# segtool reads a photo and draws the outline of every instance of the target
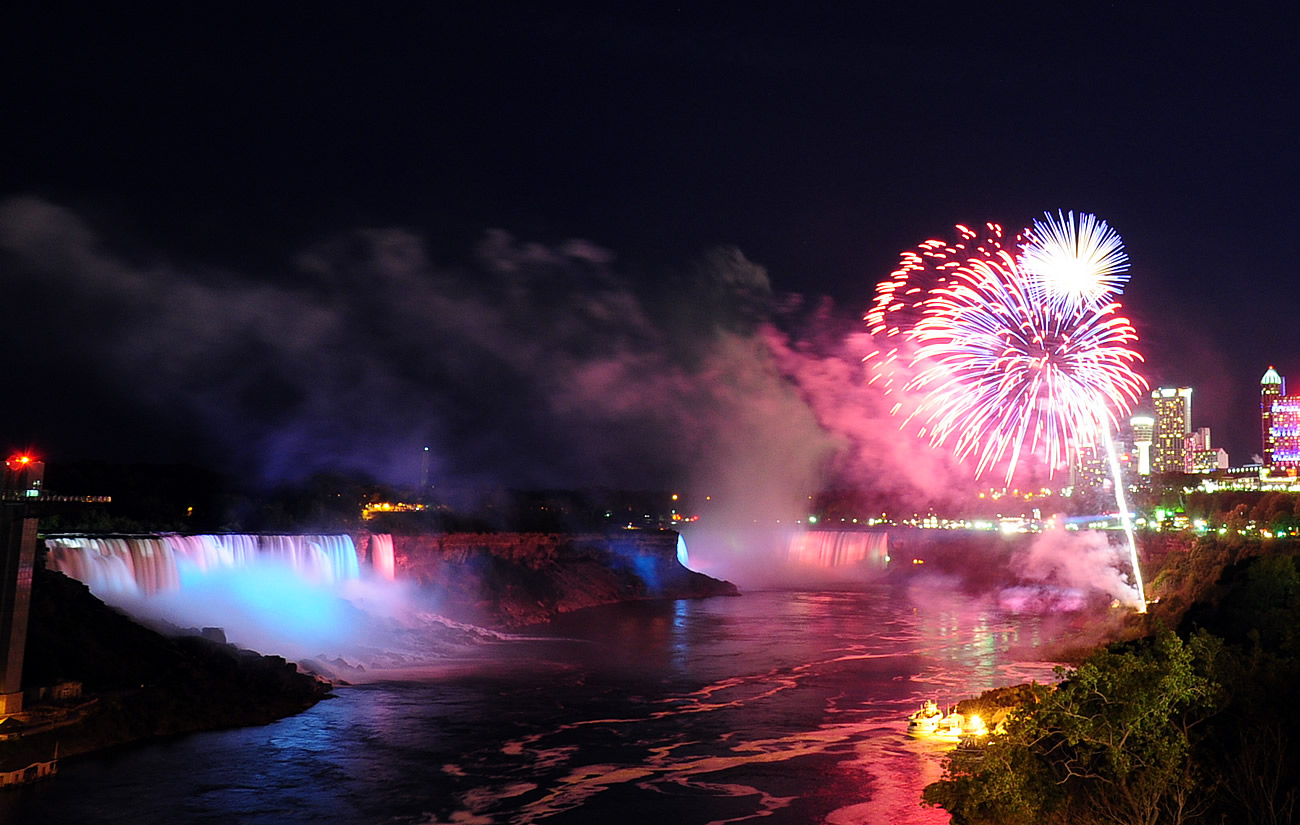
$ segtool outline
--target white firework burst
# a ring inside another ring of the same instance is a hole
[[[1044,301],[1067,313],[1103,305],[1122,292],[1127,281],[1128,259],[1120,235],[1104,221],[1091,214],[1083,213],[1076,217],[1074,212],[1059,212],[1055,217],[1045,212],[1043,220],[1034,220],[1032,228],[1026,230],[1018,263],[1021,270],[1029,276],[1033,287]]]

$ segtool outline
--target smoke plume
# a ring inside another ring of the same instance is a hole
[[[1058,588],[1103,593],[1125,604],[1137,603],[1138,597],[1124,564],[1125,554],[1111,543],[1108,531],[1069,531],[1057,528],[1048,530],[1038,536],[1020,558],[1016,559],[1014,567],[1021,579]]]
[[[297,480],[319,470],[363,471],[380,480],[406,485],[419,479],[426,444],[431,482],[549,488],[685,489],[737,524],[796,520],[805,514],[808,497],[825,484],[872,487],[926,499],[953,490],[952,460],[901,431],[860,364],[867,343],[856,317],[836,318],[828,301],[804,318],[801,299],[774,294],[766,271],[732,247],[714,249],[680,271],[650,273],[621,270],[614,253],[582,239],[550,245],[520,241],[502,230],[486,232],[469,263],[438,264],[418,234],[402,228],[345,232],[294,253],[279,267],[239,271],[126,250],[70,209],[33,197],[0,202],[0,267],[28,317],[8,329],[34,345],[33,370],[44,382],[30,418],[10,425],[60,449],[147,455],[165,443],[184,456],[267,481]]]

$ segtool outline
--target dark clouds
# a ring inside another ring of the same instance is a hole
[[[809,495],[828,485],[862,487],[917,503],[972,490],[976,481],[945,449],[932,449],[890,413],[899,397],[870,384],[862,359],[875,348],[855,310],[837,311],[832,301],[773,292],[767,271],[734,247],[718,247],[679,267],[629,276],[613,251],[582,239],[545,244],[521,240],[500,229],[484,233],[469,264],[443,265],[432,259],[424,238],[406,228],[356,230],[317,242],[274,271],[245,271],[168,259],[160,253],[117,252],[83,216],[50,201],[28,197],[0,201],[0,273],[24,310],[8,328],[12,340],[21,342],[29,400],[6,410],[6,427],[52,457],[198,461],[260,481],[296,480],[320,470],[360,471],[399,485],[419,480],[427,445],[433,483],[562,488],[592,486],[682,489],[745,505],[735,518],[798,516]],[[1198,362],[1207,370],[1217,359],[1206,350]],[[1036,474],[1027,462],[1019,482]]]

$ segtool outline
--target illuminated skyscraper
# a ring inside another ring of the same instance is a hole
[[[1227,453],[1221,448],[1212,447],[1210,428],[1200,427],[1184,438],[1184,472],[1202,474],[1227,469],[1229,465]]]
[[[1277,373],[1271,364],[1261,379],[1261,404],[1262,462],[1265,467],[1272,467],[1274,459],[1274,444],[1271,432],[1272,406],[1275,401],[1286,395],[1284,378]]]
[[[1270,449],[1270,462],[1269,466],[1290,471],[1300,470],[1300,398],[1283,396],[1271,402],[1270,428],[1267,440]]]
[[[1151,467],[1152,473],[1180,473],[1185,471],[1185,438],[1191,431],[1191,388],[1158,388],[1152,392],[1155,420]]]
[[[1072,487],[1081,492],[1086,491],[1101,491],[1111,482],[1109,460],[1105,450],[1095,446],[1083,448],[1073,469],[1072,476]]]
[[[1137,456],[1137,473],[1141,476],[1149,476],[1151,472],[1151,450],[1153,439],[1155,419],[1149,415],[1139,414],[1132,417],[1130,421],[1133,437],[1133,443]]]

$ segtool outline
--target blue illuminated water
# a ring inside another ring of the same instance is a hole
[[[57,778],[0,797],[0,821],[43,823],[409,823],[470,825],[544,823],[882,823],[947,823],[945,812],[919,807],[920,789],[939,775],[942,746],[907,738],[903,718],[926,697],[950,702],[995,686],[1030,680],[1052,681],[1051,667],[1038,652],[1060,629],[1044,617],[1004,613],[996,606],[938,588],[878,588],[857,592],[771,592],[696,601],[623,604],[569,615],[535,637],[486,648],[481,659],[441,664],[421,680],[356,686],[296,717],[265,727],[195,735],[62,763]]]

